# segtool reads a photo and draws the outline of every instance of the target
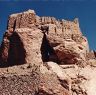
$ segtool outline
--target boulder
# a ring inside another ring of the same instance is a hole
[[[58,61],[64,64],[74,64],[79,62],[80,64],[81,61],[85,61],[86,59],[86,55],[89,50],[88,51],[88,46],[87,42],[83,41],[85,40],[81,41],[81,43],[74,41],[76,40],[70,39],[65,39],[62,37],[58,35],[53,35],[55,34],[51,35],[50,34],[45,37],[47,38],[51,48],[53,48],[54,51],[56,56],[57,56],[56,61],[58,57]]]

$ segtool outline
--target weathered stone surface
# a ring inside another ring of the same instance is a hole
[[[40,78],[39,91],[39,95],[70,95],[69,89],[67,89],[61,85],[61,84],[57,77],[57,74],[54,73],[54,71],[51,71],[46,68],[46,67],[41,65],[40,69],[41,67],[40,71],[41,73]]]
[[[66,64],[66,63],[69,64],[76,63],[80,61],[81,59],[81,61],[85,61],[86,55],[89,50],[88,49],[88,45],[87,41],[81,40],[80,39],[81,42],[80,43],[75,41],[71,39],[65,39],[61,36],[56,35],[52,34],[54,35],[49,34],[48,36],[47,34],[47,38],[51,47],[52,47],[59,61]],[[81,37],[83,38],[82,35]]]
[[[26,52],[26,56],[25,60],[26,58],[26,63],[31,63],[35,64],[36,62],[36,64],[42,62],[41,55],[40,47],[41,47],[43,35],[40,31],[39,29],[35,28],[33,29],[23,28],[21,29],[17,29],[16,32],[18,34],[22,41],[24,46],[24,48]]]
[[[34,10],[28,10],[28,11],[20,13],[10,15],[9,17],[7,29],[9,30],[10,28],[14,28],[12,29],[17,28],[24,28],[32,26],[36,23],[36,18]]]
[[[21,95],[23,94],[28,95],[95,95],[96,88],[94,84],[95,84],[95,74],[96,64],[95,66],[96,61],[94,57],[94,59],[90,58],[87,61],[87,56],[89,52],[89,48],[87,38],[82,35],[79,25],[79,22],[77,18],[72,21],[68,21],[63,19],[61,20],[57,20],[56,18],[52,17],[41,17],[37,16],[34,10],[28,10],[28,11],[20,13],[10,15],[9,18],[6,32],[5,32],[2,43],[0,49],[0,67],[4,67],[0,69],[0,95],[4,95],[2,93],[5,95],[12,95],[16,94]],[[80,63],[85,64],[89,63],[88,64],[88,65],[84,67],[79,67]],[[79,65],[76,64],[78,63]]]
[[[83,94],[80,95],[94,95],[96,94],[96,84],[95,86],[96,80],[95,82],[96,78],[95,76],[96,70],[96,68],[91,68],[90,66],[86,66],[86,67],[81,70],[80,69],[79,75],[79,79],[78,77],[79,81],[80,79],[79,88],[82,89]],[[84,94],[84,93],[85,93],[86,94]]]
[[[0,63],[6,63],[7,61],[9,48],[9,42],[10,44],[9,39],[10,35],[7,31],[4,35],[2,45],[1,43],[0,52]]]
[[[91,52],[90,50],[89,54],[88,52],[86,58],[87,56],[87,60],[94,59],[96,59],[96,52],[92,50]]]
[[[6,35],[5,36],[2,44],[1,51],[1,55],[2,61],[1,59],[2,63],[8,62],[7,63],[7,64],[4,65],[10,64],[9,65],[21,64],[28,63],[34,63],[34,64],[38,62],[42,62],[41,55],[40,47],[41,47],[43,35],[40,31],[41,30],[39,30],[35,28],[34,29],[22,28],[18,29],[20,28],[16,29],[13,33],[9,35],[9,32],[5,34],[8,34]]]
[[[38,69],[36,65],[35,67],[35,65],[29,68],[29,67],[27,64],[26,66],[24,65],[20,66],[16,66],[7,68],[0,68],[0,95],[15,95],[13,94],[18,95],[23,95],[21,94],[28,95],[39,95],[37,94],[38,90],[38,85],[40,82],[39,71],[39,67]]]

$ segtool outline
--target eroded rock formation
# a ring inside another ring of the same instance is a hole
[[[95,70],[91,70],[91,64],[95,69],[95,65],[90,63],[96,62],[96,60],[91,60],[89,56],[90,56],[89,48],[87,38],[82,35],[79,25],[79,22],[77,18],[72,21],[68,21],[63,19],[61,20],[57,20],[56,18],[52,17],[41,17],[37,16],[34,10],[28,10],[28,11],[20,13],[10,15],[8,21],[7,29],[3,37],[3,40],[0,49],[0,67],[4,67],[0,69],[0,85],[2,85],[0,89],[0,93],[4,93],[5,89],[6,91],[5,95],[9,94],[14,95],[13,93],[22,95],[21,94],[25,93],[25,95],[95,95],[90,88],[91,87],[87,87],[87,84],[92,86],[90,83],[96,82],[92,78],[92,76],[88,77],[90,78],[89,81],[86,72],[88,68],[88,73],[93,71]],[[7,87],[10,88],[10,92],[5,86],[7,82],[8,83]],[[4,86],[2,81],[2,80],[4,81]],[[11,88],[11,84],[12,86],[14,88]]]
[[[29,10],[27,11],[22,13],[14,14],[10,15],[8,22],[7,29],[8,29],[4,36],[3,42],[1,47],[4,47],[2,51],[1,49],[1,59],[11,64],[11,63],[13,64],[11,59],[10,63],[10,58],[9,59],[10,55],[12,60],[18,61],[17,62],[16,64],[23,63],[30,63],[32,59],[33,60],[34,60],[33,62],[38,60],[39,61],[43,59],[45,60],[43,61],[53,60],[53,61],[66,64],[67,63],[69,64],[76,63],[81,60],[81,61],[84,60],[85,62],[86,53],[89,52],[87,39],[83,36],[79,27],[79,24],[78,19],[73,20],[75,21],[59,20],[54,19],[56,18],[50,17],[41,17],[37,16],[35,12],[33,10]],[[18,62],[20,60],[24,60],[25,59],[25,62]],[[20,56],[22,58],[19,58],[19,54]],[[41,52],[40,50],[41,47]],[[22,47],[22,51],[21,49]],[[22,59],[23,57],[24,59]],[[23,55],[20,55],[21,54]]]

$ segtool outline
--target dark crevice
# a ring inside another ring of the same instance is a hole
[[[45,32],[42,40],[41,49],[41,53],[43,62],[53,61],[54,62],[59,62],[58,58],[53,48],[54,47],[51,47],[49,42],[47,38]]]
[[[10,38],[10,48],[8,54],[8,64],[11,65],[18,65],[26,63],[25,59],[26,57],[26,52],[24,48],[24,46],[20,38],[16,32],[14,32]]]
[[[15,19],[13,27],[13,31],[15,31],[16,25],[16,21]]]
[[[25,64],[27,62],[25,60],[26,56],[26,52],[24,48],[23,42],[21,40],[19,36],[16,32],[12,32],[14,33],[10,36],[9,40],[10,42],[9,46],[8,55],[7,62],[5,63],[0,64],[0,67],[4,68],[2,67],[7,67],[17,65]]]
[[[62,86],[63,87],[68,90],[69,90],[69,84],[67,80],[61,80],[58,78],[60,82],[60,83]]]
[[[6,58],[4,58],[6,59],[2,58],[2,54],[4,47],[4,42],[2,40],[2,43],[0,47],[0,67],[2,63],[6,63],[7,62]]]

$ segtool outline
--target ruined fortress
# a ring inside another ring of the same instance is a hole
[[[14,25],[16,29],[17,28],[33,28],[31,27],[36,26],[38,27],[42,25],[49,26],[49,32],[55,33],[59,34],[58,33],[62,35],[71,35],[69,36],[77,34],[75,35],[82,35],[81,31],[79,27],[79,25],[78,18],[77,18],[72,21],[68,21],[63,19],[61,20],[56,20],[56,18],[52,17],[41,17],[37,16],[35,12],[33,10],[29,10],[27,11],[22,13],[12,14],[9,18],[8,25],[7,29],[10,30],[8,29],[13,29],[14,31]]]
[[[30,10],[23,12],[10,15],[8,19],[7,28],[4,34],[1,46],[0,47],[0,95],[96,95],[91,93],[96,89],[90,90],[90,87],[86,84],[90,85],[90,81],[95,82],[92,78],[94,76],[94,72],[96,72],[95,68],[91,70],[90,62],[96,62],[94,54],[94,52],[89,53],[89,47],[87,39],[82,33],[80,28],[78,19],[76,17],[73,21],[63,20],[65,19],[59,20],[55,19],[57,18],[51,17],[41,17],[37,15],[36,14],[34,10]],[[87,79],[87,77],[86,71],[90,75]],[[96,88],[96,86],[93,87]],[[91,72],[92,74],[89,73]]]
[[[32,31],[42,31],[40,32],[44,31],[44,27],[48,27],[47,34],[46,34],[48,39],[49,36],[50,44],[51,44],[56,42],[57,44],[59,40],[62,41],[62,46],[63,44],[66,49],[66,46],[69,47],[70,47],[70,49],[74,48],[77,48],[78,50],[73,52],[80,52],[81,55],[80,55],[85,61],[86,53],[90,52],[89,51],[89,48],[87,40],[82,34],[80,29],[78,20],[77,18],[72,21],[68,21],[63,19],[61,20],[56,20],[56,18],[52,17],[41,17],[37,16],[35,12],[33,11],[35,10],[28,10],[28,11],[21,13],[13,14],[9,16],[7,27],[6,33],[5,33],[2,45],[3,49],[1,49],[1,59],[7,62],[8,60],[8,54],[10,46],[11,41],[13,45],[15,45],[15,46],[11,46],[14,48],[12,51],[13,52],[12,57],[15,53],[15,55],[19,56],[19,54],[17,54],[18,50],[19,47],[17,45],[17,49],[15,43],[19,43],[18,42],[20,39],[18,40],[15,39],[15,35],[14,37],[14,41],[10,39],[11,35],[15,33],[14,32],[18,34],[21,39],[25,39],[26,40],[21,40],[24,41],[22,44],[26,43],[25,44],[24,46],[27,46],[27,43],[29,47],[28,41],[30,43],[30,51],[31,49],[32,42],[31,44],[30,42],[33,40],[28,36],[30,36],[32,35]],[[24,47],[24,48],[26,52],[27,50],[28,56],[29,54],[29,53],[28,49]],[[72,43],[72,47],[73,46],[75,46],[71,48],[71,45],[69,46],[68,45],[69,42],[69,44]],[[59,60],[61,55],[59,56],[57,53],[56,57],[58,55]],[[25,54],[21,55],[23,56],[27,55]],[[19,58],[15,58],[16,61]],[[32,58],[28,58],[29,61],[29,59],[31,60]],[[21,51],[24,53],[24,50]],[[55,41],[56,39],[57,41],[57,42]],[[25,42],[26,41],[27,39],[27,42]],[[50,42],[53,41],[52,43]],[[53,45],[52,47],[54,48]],[[30,56],[32,55],[31,53]],[[40,35],[42,35],[41,33]],[[59,43],[61,43],[60,41]],[[67,44],[66,42],[67,42],[68,42]],[[39,47],[41,47],[40,45]],[[28,31],[30,32],[27,32]],[[28,33],[30,34],[27,34]],[[76,46],[78,47],[75,47]]]

